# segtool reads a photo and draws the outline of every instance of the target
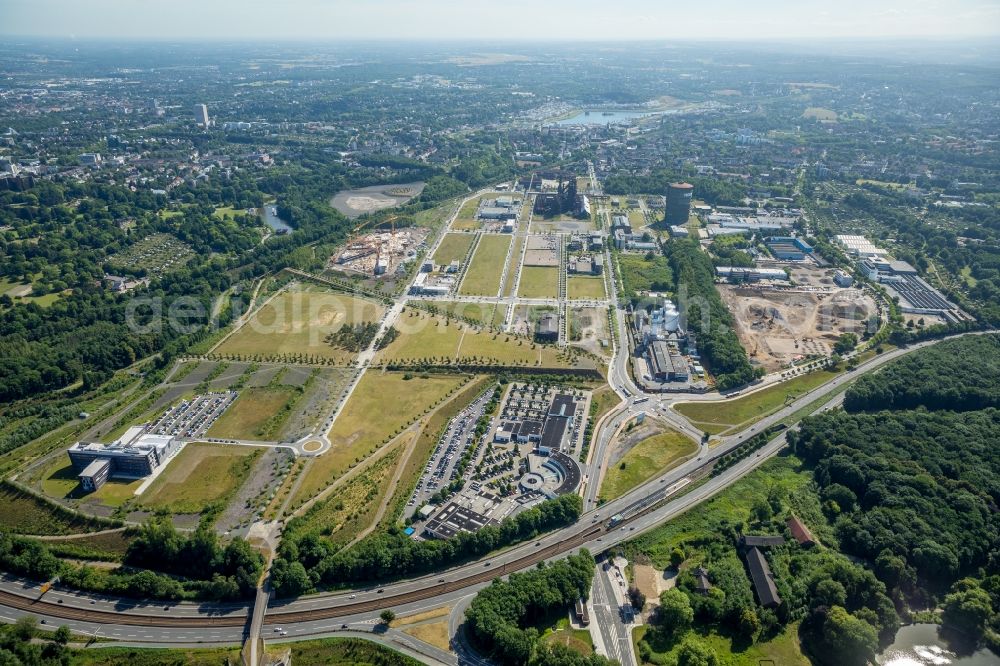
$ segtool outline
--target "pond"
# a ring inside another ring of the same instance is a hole
[[[986,649],[981,649],[974,652],[958,654],[939,636],[937,624],[914,624],[900,628],[892,645],[887,648],[875,659],[880,666],[1000,666],[1000,657]]]
[[[425,185],[422,181],[409,183],[380,185],[342,191],[335,194],[330,201],[330,206],[350,218],[356,218],[363,214],[403,205],[421,193]]]
[[[278,216],[276,207],[272,204],[266,204],[262,209],[261,216],[266,224],[277,234],[284,234],[293,232],[293,228]]]

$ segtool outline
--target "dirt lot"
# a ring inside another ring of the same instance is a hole
[[[574,308],[569,311],[570,321],[569,331],[571,340],[583,348],[596,354],[604,355],[610,353],[610,336],[608,330],[608,314],[606,310],[599,308]],[[601,340],[609,341],[607,348],[601,346]]]
[[[737,332],[752,361],[761,365],[770,372],[785,367],[804,356],[816,354],[825,355],[831,352],[833,343],[842,333],[853,332],[860,335],[864,330],[868,316],[876,312],[875,302],[858,289],[828,288],[822,291],[815,289],[824,278],[812,276],[815,286],[802,289],[772,289],[756,286],[721,285],[719,289],[724,300],[733,314],[737,324]],[[796,275],[796,282],[804,284]]]
[[[635,563],[633,567],[635,582],[639,590],[645,594],[648,603],[659,606],[659,595],[663,592],[674,587],[676,575],[673,571],[664,571],[657,569],[650,565]]]

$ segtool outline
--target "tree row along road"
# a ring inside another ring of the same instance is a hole
[[[267,622],[291,624],[368,612],[430,598],[477,585],[563,554],[588,543],[602,548],[612,545],[611,541],[600,543],[601,535],[607,532],[606,521],[608,517],[663,489],[665,483],[671,483],[708,465],[756,433],[749,432],[716,448],[705,462],[696,466],[688,464],[651,480],[624,496],[601,507],[599,520],[595,512],[587,512],[574,524],[543,537],[537,543],[531,542],[436,575],[387,585],[384,592],[359,601],[350,601],[346,593],[314,595],[268,609]],[[1,591],[0,606],[61,618],[127,626],[204,628],[243,626],[246,622],[247,606],[202,604],[166,604],[180,612],[170,616],[163,606],[127,599],[115,600],[117,611],[107,611],[45,601],[8,591]],[[728,469],[683,498],[683,511],[733,483],[783,447],[784,435],[773,440],[756,456]],[[872,370],[898,357],[941,341],[930,340],[874,357],[853,373],[839,377],[798,400],[771,418],[776,420],[787,411],[797,410],[836,390],[861,372]],[[629,520],[639,532],[648,529],[679,511],[666,512],[662,509],[640,514]],[[636,532],[629,530],[613,541],[634,537]],[[91,597],[81,595],[67,600],[82,603]],[[38,590],[30,584],[24,587],[36,596]],[[438,582],[443,575],[447,582]]]

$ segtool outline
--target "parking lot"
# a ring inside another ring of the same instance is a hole
[[[150,427],[149,434],[164,435],[185,438],[201,438],[216,420],[232,403],[239,394],[235,391],[209,393],[196,396],[192,399],[184,401],[169,410],[157,421]]]
[[[476,425],[492,395],[492,390],[486,392],[450,421],[444,434],[438,443],[407,505],[404,516],[410,516],[437,492],[452,482],[457,476],[455,466],[468,446],[472,445]]]

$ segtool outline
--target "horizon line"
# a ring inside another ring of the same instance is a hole
[[[165,43],[174,42],[204,42],[218,40],[225,42],[318,43],[374,43],[435,44],[439,43],[460,44],[552,44],[677,44],[729,43],[734,45],[767,43],[778,44],[813,44],[817,42],[896,42],[932,40],[939,43],[959,43],[971,40],[982,41],[1000,40],[1000,32],[988,34],[944,35],[915,34],[855,35],[780,37],[769,36],[732,38],[721,36],[642,38],[615,37],[582,39],[573,37],[486,37],[482,36],[446,37],[409,37],[387,36],[350,37],[334,36],[287,36],[247,35],[240,36],[224,35],[132,36],[86,35],[82,36],[0,32],[0,39],[49,40],[76,42]]]

